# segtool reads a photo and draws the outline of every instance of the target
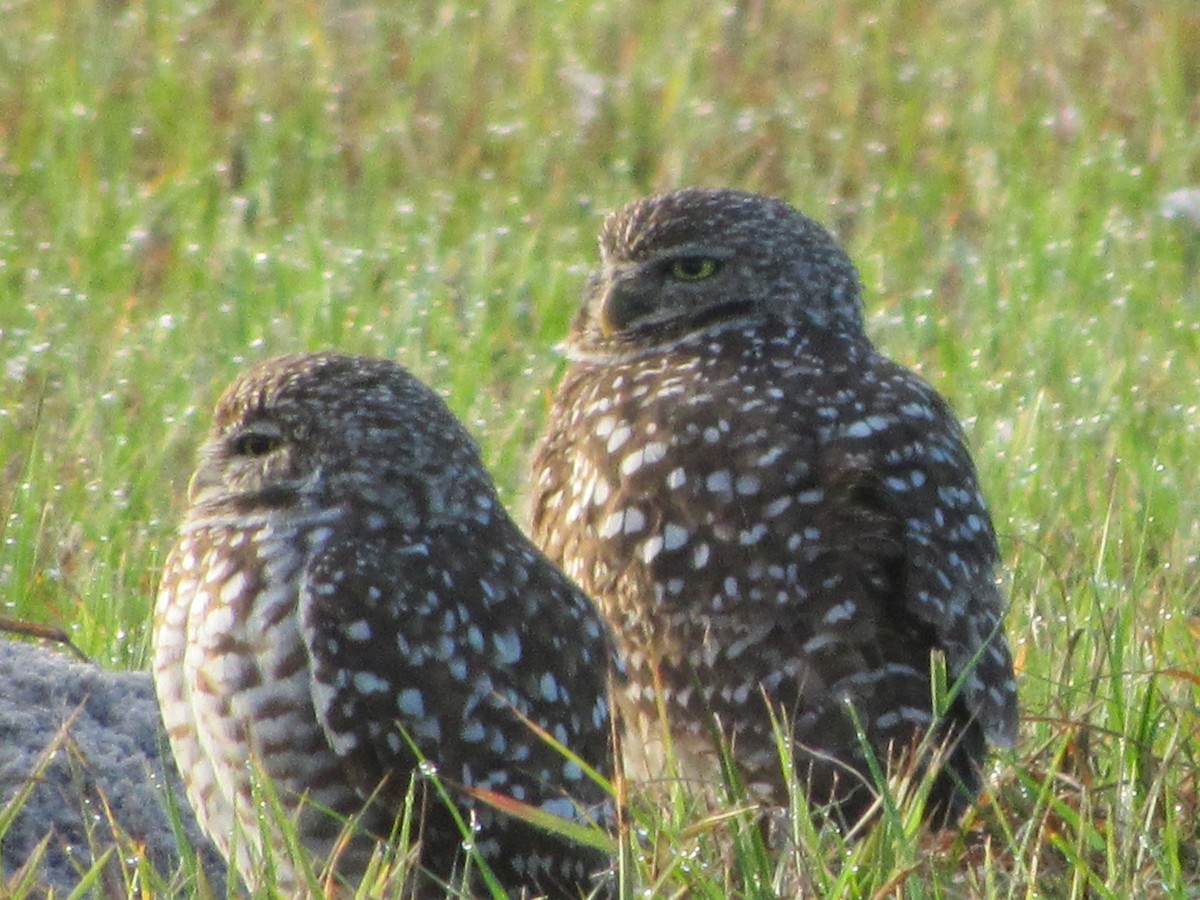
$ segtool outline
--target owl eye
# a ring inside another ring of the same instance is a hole
[[[231,453],[236,456],[255,457],[267,456],[283,444],[282,436],[272,431],[254,430],[246,430],[234,437],[230,444]]]
[[[700,281],[711,277],[717,273],[721,266],[720,261],[712,258],[696,256],[698,257],[683,257],[673,260],[670,267],[670,273],[673,278],[684,281]]]

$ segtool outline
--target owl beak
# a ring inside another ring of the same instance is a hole
[[[192,476],[189,481],[187,493],[189,503],[195,505],[198,501],[199,495],[205,490],[213,486],[213,481],[207,477],[204,469],[199,469]]]
[[[649,311],[649,305],[646,300],[644,289],[629,278],[611,278],[604,284],[598,304],[597,322],[601,333],[605,338],[610,338],[619,332],[626,330]]]
[[[222,487],[219,467],[205,450],[201,462],[189,480],[187,495],[190,504],[197,504],[208,490]]]
[[[618,328],[611,315],[611,286],[603,289],[597,305],[598,312],[596,319],[600,332],[604,338],[611,338]]]

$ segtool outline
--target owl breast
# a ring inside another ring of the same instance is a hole
[[[846,702],[858,702],[882,741],[930,724],[928,669],[935,638],[930,629],[902,610],[904,523],[889,507],[872,514],[874,484],[913,498],[915,510],[926,500],[927,454],[953,454],[956,431],[948,434],[946,449],[928,434],[934,396],[925,386],[850,339],[813,346],[790,328],[768,337],[750,327],[712,340],[694,339],[671,351],[615,368],[579,363],[565,378],[558,408],[571,410],[540,458],[562,460],[557,481],[546,468],[534,531],[573,577],[592,593],[620,636],[632,676],[619,701],[625,726],[625,764],[630,775],[652,781],[668,773],[661,709],[669,709],[676,764],[697,782],[717,779],[716,750],[709,738],[713,716],[736,747],[754,788],[769,794],[780,764],[774,736],[750,710],[766,704],[791,719],[795,740],[854,758],[856,738],[843,713]]]
[[[336,820],[311,808],[313,804],[347,818],[363,810],[362,798],[346,784],[309,700],[299,704],[296,698],[311,696],[312,673],[296,613],[298,597],[295,588],[308,549],[305,531],[319,535],[328,515],[288,522],[267,514],[236,526],[195,524],[185,532],[166,563],[175,576],[158,597],[155,668],[164,696],[181,696],[183,704],[163,704],[164,722],[186,782],[189,800],[209,835],[228,858],[236,845],[239,870],[248,874],[262,853],[259,808],[248,799],[267,784],[285,800],[306,795],[308,803],[297,819],[298,835],[318,853],[329,854],[341,830]],[[300,885],[283,859],[277,861],[276,884],[283,889]],[[362,854],[364,865],[372,844],[351,842],[347,858]]]

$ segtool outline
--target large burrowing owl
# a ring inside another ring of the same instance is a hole
[[[576,822],[612,814],[605,795],[580,767],[533,730],[531,722],[604,774],[612,773],[606,674],[613,656],[610,632],[586,597],[527,541],[503,509],[471,439],[437,396],[394,362],[331,354],[289,356],[266,362],[239,377],[222,397],[190,488],[190,506],[163,575],[154,624],[154,675],[170,743],[202,826],[252,887],[262,883],[264,827],[253,790],[255,771],[265,776],[319,868],[334,850],[345,820],[360,815],[360,835],[343,848],[335,872],[350,883],[360,877],[378,837],[387,837],[416,776],[421,866],[438,879],[450,879],[463,862],[464,834],[425,777],[436,772],[474,832],[470,840],[507,889],[577,897],[608,859],[476,803],[462,788],[484,788]],[[275,882],[285,894],[302,888],[279,846],[274,854]],[[412,890],[423,895],[437,890],[416,878]]]
[[[858,275],[826,230],[781,201],[739,191],[690,189],[635,202],[607,219],[600,240],[602,258],[566,345],[570,361],[534,458],[533,539],[591,595],[612,624],[631,676],[618,695],[627,777],[650,782],[675,773],[704,783],[719,779],[711,725],[726,739],[749,787],[782,800],[780,755],[771,720],[786,723],[799,775],[810,799],[851,820],[866,810],[874,794],[866,745],[880,767],[929,758],[907,752],[925,734],[949,751],[933,789],[931,810],[954,817],[977,791],[986,738],[1005,746],[1015,737],[1017,713],[1011,657],[1000,624],[1006,603],[993,578],[998,553],[993,529],[959,425],[945,403],[921,378],[877,353],[864,332]],[[948,673],[948,707],[937,717],[932,695],[938,670]]]

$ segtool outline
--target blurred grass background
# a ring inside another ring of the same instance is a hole
[[[602,213],[642,194],[679,185],[732,185],[782,196],[835,230],[863,271],[871,332],[881,347],[937,385],[963,416],[1002,540],[1025,716],[1022,746],[1001,765],[990,834],[1002,836],[1005,877],[985,891],[1034,896],[1047,871],[1059,879],[1048,896],[1199,896],[1200,496],[1200,194],[1162,216],[1167,194],[1200,186],[1200,5],[1192,0],[1013,0],[709,2],[479,2],[3,0],[0,16],[0,614],[59,624],[105,666],[145,667],[151,599],[215,395],[248,362],[288,351],[329,348],[398,358],[443,393],[479,438],[505,497],[519,507],[528,456],[558,364],[554,349],[573,315]],[[925,887],[936,897],[958,883],[952,866]]]

